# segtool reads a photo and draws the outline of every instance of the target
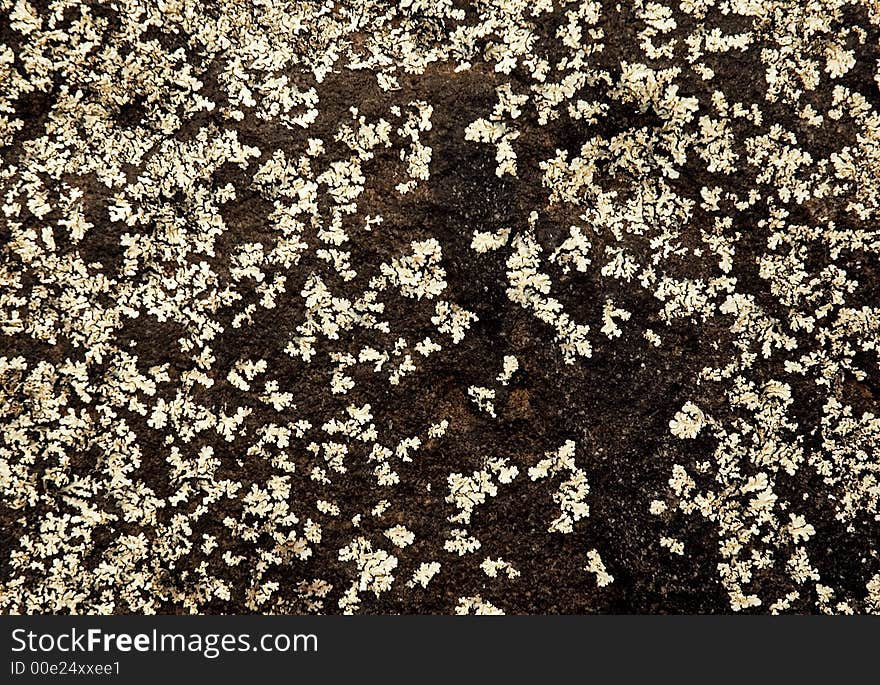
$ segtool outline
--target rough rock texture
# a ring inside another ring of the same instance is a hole
[[[159,3],[0,0],[0,611],[7,613],[525,613],[880,612],[880,420],[874,414],[879,391],[880,9],[874,2],[721,0],[625,3],[548,0]]]

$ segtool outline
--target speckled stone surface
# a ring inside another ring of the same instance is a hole
[[[880,612],[880,419],[876,418],[880,329],[877,214],[880,207],[880,11],[869,3],[686,0],[681,2],[437,1],[372,2],[156,3],[0,0],[0,612],[17,613],[869,613]]]

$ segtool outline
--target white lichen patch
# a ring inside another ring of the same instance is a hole
[[[561,474],[567,476],[560,484],[558,489],[552,496],[560,510],[560,515],[549,524],[548,532],[571,533],[575,523],[588,516],[590,512],[589,505],[584,501],[590,490],[585,472],[576,466],[574,459],[576,444],[568,440],[557,451],[546,453],[543,459],[529,469],[528,474],[532,481],[555,477]]]
[[[595,574],[597,586],[601,588],[605,587],[611,584],[614,580],[613,576],[609,574],[597,550],[594,549],[587,552],[587,556],[588,562],[585,569],[591,573]]]
[[[669,422],[669,427],[672,434],[678,438],[687,439],[692,439],[697,436],[705,424],[705,415],[696,405],[691,402],[687,402],[675,415]]]

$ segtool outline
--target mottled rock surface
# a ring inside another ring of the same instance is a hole
[[[880,233],[880,8],[872,2],[701,0],[620,3],[548,0],[159,3],[0,0],[0,611],[7,613],[880,613],[880,368]]]

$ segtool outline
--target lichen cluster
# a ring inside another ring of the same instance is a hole
[[[399,0],[338,0],[204,3],[191,0],[0,0],[0,613],[123,613],[880,612],[880,274],[880,7],[872,0]]]

